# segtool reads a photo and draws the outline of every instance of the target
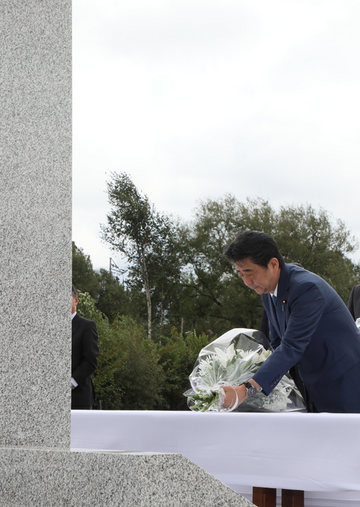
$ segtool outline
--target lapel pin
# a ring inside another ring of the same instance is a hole
[[[281,302],[283,303],[282,306],[282,310],[284,313],[285,309],[285,305],[287,302],[285,299]]]

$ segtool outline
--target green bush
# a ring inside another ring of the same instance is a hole
[[[198,336],[195,332],[189,333],[185,336],[178,334],[174,328],[170,339],[163,338],[158,346],[158,352],[163,372],[164,383],[161,403],[156,407],[161,410],[187,410],[187,402],[183,394],[190,386],[188,377],[192,371],[199,352],[205,346],[213,339],[204,334]]]
[[[97,326],[99,337],[99,347],[98,366],[94,376],[94,383],[96,395],[96,403],[94,408],[99,408],[111,410],[187,410],[187,405],[183,392],[190,388],[188,379],[198,355],[199,351],[213,339],[205,334],[197,335],[195,331],[184,336],[178,333],[174,327],[169,338],[162,336],[157,344],[147,338],[146,324],[139,324],[129,317],[114,320],[112,324],[95,306],[95,300],[87,293],[79,293],[79,303],[77,308],[79,315],[94,321]]]

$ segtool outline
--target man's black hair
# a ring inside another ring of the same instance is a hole
[[[78,295],[77,292],[77,290],[73,284],[72,287],[72,295],[75,299]]]
[[[244,232],[240,231],[237,235],[234,241],[227,246],[224,251],[224,255],[231,263],[235,263],[244,259],[249,259],[256,264],[267,268],[270,259],[274,258],[278,258],[280,270],[284,267],[285,263],[283,258],[280,253],[277,245],[274,239],[268,235],[262,232],[248,230]]]

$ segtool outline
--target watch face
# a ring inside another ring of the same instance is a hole
[[[248,397],[253,397],[257,394],[257,390],[254,386],[250,386],[252,387],[246,389],[246,393]]]

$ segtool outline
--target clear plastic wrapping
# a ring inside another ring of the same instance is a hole
[[[200,351],[194,369],[189,377],[191,388],[183,394],[188,398],[188,407],[194,411],[207,411],[224,412],[228,411],[245,412],[275,412],[306,411],[304,400],[290,377],[285,375],[271,393],[267,396],[259,391],[254,397],[247,398],[236,409],[237,401],[232,407],[226,408],[222,406],[224,399],[223,385],[237,386],[249,380],[272,352],[259,343],[266,343],[266,337],[259,331],[248,329],[233,329],[212,342]]]

